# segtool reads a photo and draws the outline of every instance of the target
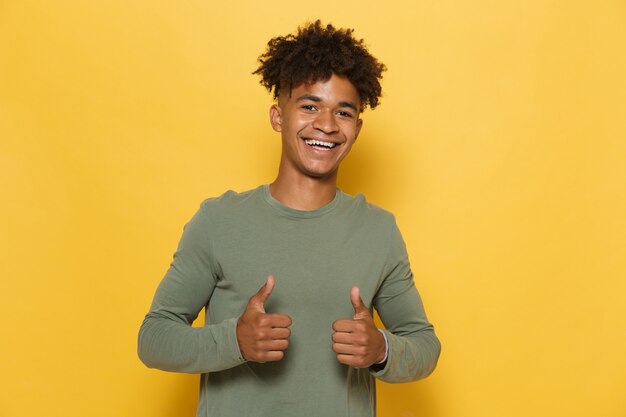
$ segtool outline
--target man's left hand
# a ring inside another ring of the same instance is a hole
[[[337,359],[340,363],[357,368],[367,368],[383,360],[386,353],[386,343],[384,337],[375,325],[369,310],[364,304],[360,296],[360,292],[358,287],[352,287],[350,294],[350,299],[354,309],[354,314],[353,319],[340,319],[335,321],[332,326],[334,331],[332,338],[333,342],[332,347],[333,351],[337,353]]]

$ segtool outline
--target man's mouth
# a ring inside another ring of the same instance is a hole
[[[305,139],[304,142],[308,145],[314,148],[322,150],[329,150],[339,145],[336,143],[323,141],[311,139]]]

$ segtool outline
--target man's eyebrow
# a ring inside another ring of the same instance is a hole
[[[306,95],[301,96],[296,100],[297,102],[302,101],[307,101],[305,100],[316,102],[320,102],[323,100],[318,96],[317,96],[309,94],[304,94]]]
[[[306,95],[301,96],[296,99],[297,102],[304,101],[312,101],[317,103],[322,102],[322,99],[318,96],[313,95],[309,94],[304,94]],[[354,111],[358,111],[356,105],[350,102],[342,101],[343,102],[339,102],[339,107],[347,107],[353,109]]]
[[[353,103],[349,102],[340,102],[339,105],[341,107],[347,107],[353,109],[354,111],[358,111],[356,106]]]

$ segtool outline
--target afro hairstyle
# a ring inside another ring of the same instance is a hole
[[[345,77],[354,85],[360,98],[362,111],[368,106],[373,109],[378,105],[382,90],[380,83],[382,72],[386,70],[386,66],[369,53],[362,39],[358,40],[353,37],[353,29],[337,29],[330,24],[323,26],[320,20],[298,28],[297,35],[290,34],[273,38],[268,42],[267,49],[258,59],[260,65],[253,73],[261,76],[260,83],[277,99],[283,89],[290,91],[302,84],[328,80],[334,74]]]

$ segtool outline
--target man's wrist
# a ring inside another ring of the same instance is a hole
[[[385,343],[385,353],[383,359],[380,361],[375,363],[375,365],[377,365],[385,363],[388,357],[388,353],[389,349],[387,336],[383,330],[382,329],[378,329],[376,330],[380,331],[383,336]]]

